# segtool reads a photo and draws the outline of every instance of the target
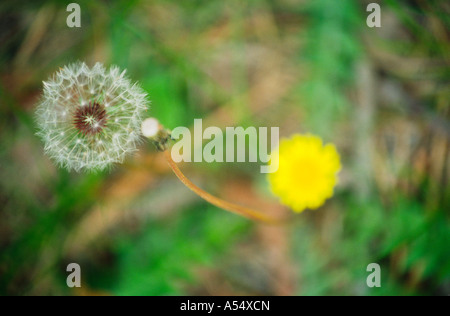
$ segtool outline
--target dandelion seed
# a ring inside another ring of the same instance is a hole
[[[36,117],[39,130],[38,134],[45,144],[45,152],[59,165],[70,170],[102,170],[107,168],[113,163],[122,163],[128,153],[134,152],[141,139],[140,129],[144,114],[150,105],[145,92],[137,85],[132,83],[117,67],[105,68],[99,63],[90,69],[85,63],[75,63],[62,68],[44,83],[44,90],[36,111]],[[103,99],[104,95],[108,96],[108,103]]]

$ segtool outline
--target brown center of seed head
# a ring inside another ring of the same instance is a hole
[[[95,102],[89,102],[89,104],[84,106],[77,108],[74,114],[74,125],[83,135],[88,136],[94,135],[102,131],[106,124],[107,120],[107,114],[105,108],[102,104]]]

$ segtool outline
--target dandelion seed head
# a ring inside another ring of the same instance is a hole
[[[114,66],[108,69],[98,62],[91,69],[84,63],[79,62],[64,67],[43,83],[44,87],[43,93],[36,110],[36,119],[39,130],[38,134],[45,144],[45,151],[56,163],[65,168],[78,171],[87,170],[102,170],[109,167],[114,163],[122,163],[128,154],[134,152],[142,137],[140,130],[145,111],[149,108],[149,102],[145,93],[137,84],[132,84],[123,71]]]

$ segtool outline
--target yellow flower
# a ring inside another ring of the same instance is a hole
[[[282,203],[288,206],[296,212],[302,212],[305,208],[315,209],[323,205],[326,199],[330,198],[333,194],[333,189],[337,181],[337,174],[341,167],[339,155],[334,145],[330,144],[323,145],[322,141],[319,137],[309,134],[305,135],[295,134],[291,139],[282,139],[277,150],[272,155],[272,160],[277,159],[279,163],[272,161],[271,166],[277,166],[279,168],[273,172],[268,174],[268,179],[273,193],[279,197]]]

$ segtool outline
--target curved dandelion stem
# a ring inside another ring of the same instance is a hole
[[[171,155],[169,150],[165,150],[164,155],[169,165],[175,174],[183,184],[199,196],[210,203],[218,207],[228,211],[242,216],[250,219],[266,223],[273,224],[279,223],[279,219],[266,215],[252,209],[239,205],[225,201],[221,199],[210,194],[197,186],[188,179],[182,172],[178,167],[176,163],[172,160]]]

